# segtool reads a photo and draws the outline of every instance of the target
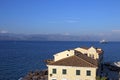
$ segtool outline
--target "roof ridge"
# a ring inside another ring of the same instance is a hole
[[[78,55],[73,55],[84,61],[88,63],[89,64],[93,65],[95,67],[97,66],[85,60],[80,57],[76,56]]]
[[[67,59],[72,58],[72,57],[77,59],[84,63],[89,65],[89,67],[98,67],[96,65],[92,64],[85,60],[76,55],[75,55],[65,58],[59,60],[54,62],[49,63],[48,65],[52,65],[62,61]],[[77,63],[80,65],[82,65],[82,63]],[[60,65],[61,65],[61,64],[60,63]],[[86,65],[86,67],[87,67],[87,66]]]
[[[65,59],[75,56],[76,55],[71,55],[73,56],[66,57],[56,61],[51,62],[50,64],[53,63],[64,60]]]
[[[98,60],[92,58],[84,55],[84,54],[78,51],[76,51],[77,53],[76,53],[76,56],[77,56],[82,59],[94,65],[96,65],[96,63],[95,62]],[[90,59],[90,61],[86,59],[87,58]],[[82,58],[83,57],[83,58]],[[92,61],[92,62],[91,62]],[[94,63],[95,63],[95,64]]]

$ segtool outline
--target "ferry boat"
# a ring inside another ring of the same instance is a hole
[[[106,43],[108,42],[105,40],[101,40],[100,43],[103,43],[101,44]]]

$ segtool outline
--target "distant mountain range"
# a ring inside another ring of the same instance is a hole
[[[103,39],[103,36],[99,36],[89,35],[79,35],[81,36],[68,35],[54,34],[28,34],[30,35],[24,34],[20,34],[6,33],[0,33],[0,40],[16,40],[21,41],[19,40],[30,41],[99,41]],[[108,38],[109,40],[109,37]]]

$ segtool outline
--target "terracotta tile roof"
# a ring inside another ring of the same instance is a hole
[[[65,66],[70,66],[83,67],[96,67],[98,66],[87,61],[76,55],[75,55],[73,56],[72,56],[59,60],[55,62],[50,63],[47,65],[52,65]]]
[[[94,65],[98,66],[98,60],[97,59],[93,59],[93,58],[87,56],[87,55],[80,53],[82,52],[76,51],[75,50],[75,55],[84,60]]]
[[[80,48],[88,50],[90,48],[86,47],[82,47]]]

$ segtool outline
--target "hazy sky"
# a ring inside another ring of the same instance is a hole
[[[101,35],[108,34],[119,33],[120,35],[120,0],[0,0],[0,31],[3,32],[17,33],[36,34],[62,34],[73,35],[90,34]]]

